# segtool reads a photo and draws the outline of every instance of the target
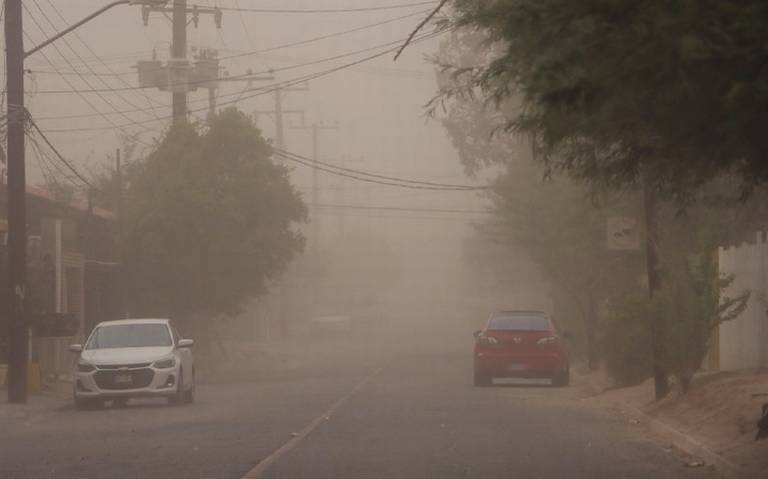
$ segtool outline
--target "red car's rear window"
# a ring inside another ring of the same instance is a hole
[[[547,317],[543,314],[527,313],[519,313],[512,312],[508,313],[496,313],[489,321],[487,330],[543,331],[547,331],[551,329],[550,323]]]

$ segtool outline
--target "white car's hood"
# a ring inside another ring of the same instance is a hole
[[[173,346],[164,346],[160,347],[142,347],[122,348],[102,349],[84,350],[81,355],[82,359],[91,363],[107,365],[145,363],[152,362],[167,356],[173,352]]]

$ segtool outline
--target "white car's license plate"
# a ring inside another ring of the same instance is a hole
[[[129,374],[119,374],[114,377],[114,383],[117,384],[121,385],[130,384],[133,382],[133,377]]]
[[[525,365],[522,363],[512,363],[508,365],[508,370],[513,371],[520,371],[525,369]]]

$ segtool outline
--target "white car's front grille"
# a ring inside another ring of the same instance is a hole
[[[125,390],[146,388],[151,384],[154,377],[154,371],[145,367],[144,369],[120,370],[98,370],[94,375],[94,379],[98,387],[103,390]]]

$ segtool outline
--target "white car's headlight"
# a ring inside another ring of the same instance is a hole
[[[175,357],[171,357],[169,358],[168,358],[156,361],[153,364],[154,367],[158,369],[167,369],[172,368],[176,366],[176,361]]]
[[[77,362],[77,372],[88,373],[93,371],[97,368],[94,365],[87,362],[81,359]]]

